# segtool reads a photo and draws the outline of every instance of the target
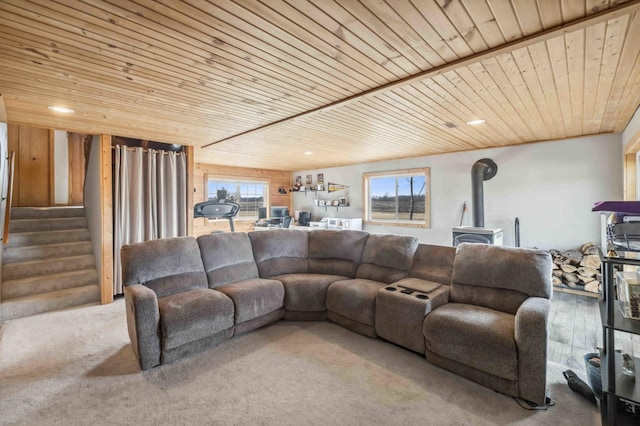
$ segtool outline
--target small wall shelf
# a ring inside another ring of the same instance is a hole
[[[292,191],[295,193],[304,193],[306,198],[308,192],[313,192],[316,196],[318,192],[322,192],[323,191],[315,190],[307,190],[303,191]]]

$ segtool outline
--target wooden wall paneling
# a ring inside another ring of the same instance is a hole
[[[83,189],[86,172],[85,167],[85,155],[84,140],[86,136],[85,134],[73,133],[67,133],[68,137],[69,165],[69,205],[79,206],[83,205]]]
[[[48,206],[55,206],[55,136],[54,129],[48,129],[48,162],[49,160],[48,168],[49,174],[48,178],[49,194]]]
[[[11,206],[13,205],[14,185],[10,185],[9,185],[7,191],[7,199],[5,211],[5,218],[3,226],[3,242],[5,246],[9,243],[10,229],[10,216]],[[14,151],[10,151],[9,156],[9,160],[7,164],[9,168],[8,173],[8,178],[10,184],[13,182],[15,175],[16,158],[16,154]]]
[[[113,302],[113,222],[112,177],[112,173],[111,136],[103,134],[100,136],[101,166],[101,198],[101,204],[100,209],[102,216],[102,251],[101,256],[102,262],[100,274],[101,274],[101,304],[107,304]]]
[[[18,162],[19,154],[19,134],[20,126],[13,124],[7,124],[8,132],[8,151],[14,153],[14,173],[13,184],[11,190],[13,195],[12,200],[12,206],[20,206],[19,192],[16,190],[20,187],[18,182],[20,174],[20,163]]]

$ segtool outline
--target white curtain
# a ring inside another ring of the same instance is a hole
[[[186,191],[186,162],[185,155],[167,151],[134,149],[116,145],[114,163],[114,277],[114,295],[123,293],[120,257],[120,250],[123,245],[155,239],[186,235],[187,218]]]

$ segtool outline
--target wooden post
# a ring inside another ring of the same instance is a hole
[[[102,262],[100,274],[101,274],[101,304],[107,304],[113,302],[113,248],[112,203],[112,168],[111,145],[111,136],[103,134],[100,138],[100,148],[101,152],[100,167],[101,184],[100,186],[101,198],[100,196],[101,204],[100,209],[102,217],[102,229],[101,233],[102,243],[102,251],[101,256]]]
[[[194,185],[195,173],[194,146],[185,146],[185,151],[187,167],[186,170],[187,178],[186,187],[187,219],[187,235],[192,236],[194,235],[194,217],[193,219],[194,211],[194,191],[195,187]]]
[[[636,176],[637,170],[636,157],[636,153],[630,154],[624,154],[624,201],[633,201],[637,199],[637,187]]]

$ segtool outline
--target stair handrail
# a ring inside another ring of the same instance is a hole
[[[15,152],[11,151],[9,155],[9,159],[8,164],[9,169],[7,186],[7,197],[2,201],[6,201],[5,214],[4,226],[3,235],[3,244],[6,246],[9,242],[9,234],[10,224],[11,208],[13,192],[14,169],[15,161]]]

